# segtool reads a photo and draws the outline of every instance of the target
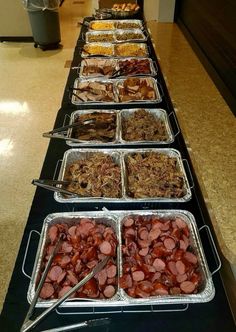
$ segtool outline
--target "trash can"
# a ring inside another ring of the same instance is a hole
[[[24,7],[28,12],[29,17],[33,36],[35,42],[34,47],[39,47],[43,50],[53,49],[57,49],[61,40],[60,31],[59,14],[58,9],[60,4],[60,0],[23,0]]]

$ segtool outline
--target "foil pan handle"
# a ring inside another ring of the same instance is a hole
[[[27,259],[28,251],[30,246],[30,242],[32,237],[32,234],[35,233],[39,236],[40,236],[40,233],[39,232],[35,230],[31,230],[29,234],[25,251],[22,264],[22,269],[21,267],[22,272],[27,278],[31,279],[31,276],[25,272],[25,264]]]
[[[62,161],[60,158],[57,162],[54,172],[53,176],[53,180],[56,180],[56,177],[58,177],[58,169],[60,164],[61,166]]]
[[[65,114],[63,122],[63,127],[69,124],[70,122],[71,116],[69,114]]]
[[[189,176],[191,181],[190,184],[190,189],[193,189],[194,187],[194,182],[191,170],[189,164],[188,160],[187,159],[183,159],[183,164],[184,164],[188,167],[185,167],[185,171],[187,168],[187,174],[188,172],[187,176],[189,181]]]
[[[212,272],[210,271],[212,276],[217,272],[219,271],[222,265],[220,257],[214,240],[210,229],[208,225],[203,225],[203,226],[199,228],[199,232],[204,229],[206,230],[208,237],[210,241],[210,243],[212,250],[213,254],[218,265],[216,269],[213,271]]]
[[[175,124],[177,131],[178,132],[174,133],[175,138],[180,132],[180,128],[179,125],[175,112],[172,112],[168,115],[170,119],[171,115],[174,119]]]

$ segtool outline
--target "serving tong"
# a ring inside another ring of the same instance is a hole
[[[96,118],[92,118],[81,122],[76,122],[72,124],[60,127],[48,132],[43,133],[42,137],[52,138],[56,138],[60,139],[69,140],[73,142],[79,142],[82,140],[75,138],[70,137],[63,135],[67,133],[68,129],[75,128],[83,128],[87,125],[89,130],[89,126],[90,126],[96,123]],[[65,133],[61,135],[60,134],[60,133]],[[75,95],[78,97],[76,94]]]
[[[56,243],[55,247],[50,255],[44,271],[41,278],[30,306],[20,331],[25,332],[32,330],[35,326],[54,310],[59,306],[68,298],[74,293],[78,290],[92,278],[105,267],[111,256],[108,256],[99,262],[86,276],[54,303],[37,317],[33,320],[31,319],[40,293],[47,276],[49,270],[51,266],[53,259],[57,253],[60,247],[65,235],[61,234]],[[95,326],[109,324],[110,320],[106,318],[102,319],[97,319],[71,325],[48,330],[47,331],[55,332],[73,330],[78,328]]]

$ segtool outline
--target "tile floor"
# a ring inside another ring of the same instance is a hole
[[[63,92],[69,70],[65,66],[66,61],[71,61],[79,29],[77,23],[81,18],[92,13],[92,0],[80,1],[66,0],[60,9],[61,31],[63,48],[59,50],[43,52],[39,49],[34,49],[31,43],[0,43],[0,75],[1,79],[0,98],[0,178],[1,184],[0,205],[0,310],[4,299],[10,278],[35,190],[31,183],[32,178],[38,178],[49,142],[41,136],[43,132],[51,129],[61,102]],[[227,106],[180,31],[175,24],[161,24],[154,22],[150,22],[149,26],[156,44],[157,51],[161,58],[162,69],[168,80],[170,93],[179,108],[177,115],[189,146],[192,148],[199,177],[205,187],[206,198],[210,201],[216,218],[214,225],[223,251],[231,262],[235,264],[235,215],[232,211],[236,211],[234,195],[235,191],[235,169],[232,161],[235,157],[236,128],[234,118]],[[215,128],[221,128],[220,133]],[[223,180],[217,182],[219,178]]]

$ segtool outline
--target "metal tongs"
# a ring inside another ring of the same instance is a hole
[[[35,326],[49,314],[59,306],[68,298],[85,284],[93,277],[99,272],[100,272],[107,263],[111,256],[108,256],[98,263],[91,272],[80,281],[71,289],[67,292],[53,304],[42,313],[38,317],[33,320],[30,319],[32,316],[40,293],[54,257],[58,251],[60,247],[62,241],[65,236],[61,235],[58,240],[50,256],[45,268],[31,304],[28,311],[20,331],[25,332],[32,330]],[[105,319],[86,321],[82,323],[74,324],[70,326],[66,327],[61,327],[47,331],[63,331],[89,326],[101,325],[109,323],[109,319],[103,318]]]
[[[79,142],[82,140],[78,139],[69,137],[64,135],[65,134],[67,134],[68,129],[81,127],[88,126],[95,123],[96,121],[95,117],[81,122],[76,122],[72,124],[57,128],[51,131],[44,133],[43,132],[43,137],[52,138],[56,138],[60,139],[69,140],[72,142]],[[65,133],[61,135],[60,134],[60,133]]]
[[[32,182],[32,184],[43,188],[51,191],[58,192],[63,194],[77,196],[81,197],[83,195],[70,191],[57,186],[60,185],[67,185],[77,181],[65,181],[51,180],[45,179],[47,180],[41,179],[33,179]]]

